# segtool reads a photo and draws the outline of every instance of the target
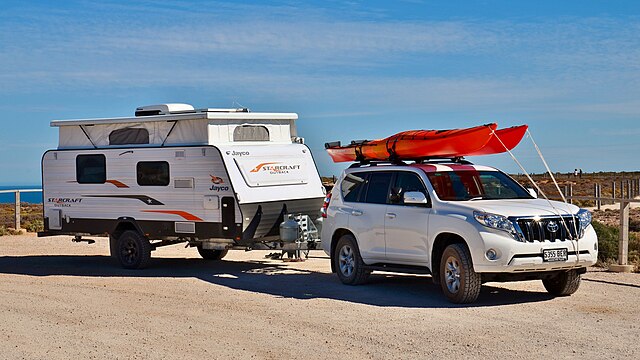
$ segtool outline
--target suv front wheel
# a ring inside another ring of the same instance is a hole
[[[447,247],[442,254],[440,266],[440,281],[442,290],[445,295],[451,302],[459,304],[467,304],[476,301],[480,293],[481,285],[481,276],[475,272],[472,265],[471,256],[466,246],[462,244],[452,244]]]
[[[581,281],[581,277],[576,270],[565,271],[551,278],[541,280],[545,288],[551,295],[556,296],[569,296],[575,293],[578,289],[580,285]]]
[[[355,239],[352,235],[348,234],[342,236],[338,241],[333,256],[334,267],[341,282],[348,285],[358,285],[366,282],[371,272],[364,269],[364,264],[360,255]]]

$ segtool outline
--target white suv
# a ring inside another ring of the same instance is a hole
[[[331,259],[332,270],[344,284],[354,285],[364,283],[372,270],[432,274],[433,281],[440,284],[445,295],[454,303],[470,303],[477,299],[482,283],[490,281],[513,281],[541,279],[548,292],[557,296],[571,295],[579,288],[581,275],[596,262],[598,249],[597,236],[591,224],[591,212],[572,205],[538,198],[532,189],[527,190],[506,174],[494,168],[473,165],[463,160],[419,163],[408,165],[375,164],[355,165],[344,171],[325,201],[323,216],[322,246]]]

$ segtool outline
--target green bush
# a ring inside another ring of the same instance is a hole
[[[618,227],[606,225],[593,220],[593,226],[598,236],[599,250],[598,259],[603,262],[618,262],[619,241],[620,231]],[[640,262],[640,239],[637,233],[630,232],[629,237],[629,263],[631,264]]]
[[[42,220],[40,219],[36,219],[29,222],[24,226],[27,231],[33,233],[37,232],[45,230],[44,229],[44,224]]]
[[[598,259],[603,262],[608,262],[617,261],[618,255],[619,232],[619,228],[603,224],[593,220],[592,224],[597,234],[599,249]]]

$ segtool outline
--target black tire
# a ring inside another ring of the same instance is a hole
[[[217,250],[205,249],[201,247],[203,246],[198,246],[197,248],[198,252],[203,259],[208,260],[220,260],[224,258],[227,254],[229,250]]]
[[[545,288],[549,293],[555,296],[569,296],[575,293],[579,288],[581,281],[581,275],[575,270],[565,271],[551,278],[541,280]]]
[[[480,293],[482,282],[481,275],[476,273],[473,268],[471,257],[467,247],[462,244],[452,244],[447,247],[442,254],[440,266],[440,282],[443,293],[451,302],[458,304],[465,304],[472,303],[476,301]]]
[[[365,283],[372,272],[364,269],[364,265],[355,239],[352,235],[348,234],[342,236],[338,241],[332,259],[338,277],[343,284],[350,285],[357,285]]]
[[[137,232],[132,230],[129,230],[122,233],[118,239],[117,246],[117,256],[122,267],[129,269],[141,269],[145,268],[149,265],[151,256],[151,246],[148,239]]]

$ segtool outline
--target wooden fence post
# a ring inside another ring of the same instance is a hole
[[[616,183],[614,180],[612,183],[612,199],[614,199],[613,204],[615,204],[616,192]]]
[[[16,230],[20,230],[21,228],[21,216],[20,212],[21,208],[20,193],[21,192],[17,190],[14,192],[15,196],[15,201],[14,220],[14,225]]]
[[[620,213],[620,233],[619,254],[619,258],[618,265],[627,265],[628,261],[628,252],[629,230],[629,215],[630,203],[626,202],[621,202]]]

